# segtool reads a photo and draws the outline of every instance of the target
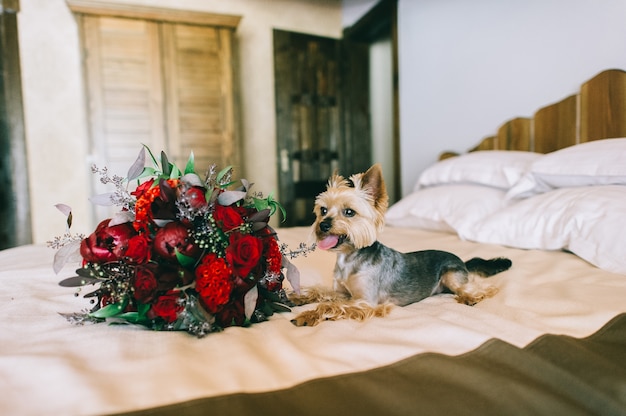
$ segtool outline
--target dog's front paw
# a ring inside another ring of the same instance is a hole
[[[303,294],[290,293],[288,296],[288,300],[294,305],[292,306],[300,306],[315,302],[317,300],[310,296]]]
[[[321,322],[322,319],[320,315],[317,310],[306,311],[301,313],[291,320],[291,323],[297,326],[314,326]]]

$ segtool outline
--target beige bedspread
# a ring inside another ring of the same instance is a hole
[[[0,410],[0,414],[25,415],[55,414],[72,415],[120,413],[230,394],[265,392],[289,388],[310,380],[375,369],[427,352],[455,355],[466,353],[495,338],[517,347],[524,347],[545,333],[587,337],[617,315],[626,311],[626,276],[603,271],[568,253],[512,249],[462,241],[450,234],[387,227],[380,241],[400,250],[439,249],[451,251],[463,258],[505,256],[513,260],[513,269],[491,278],[501,292],[473,307],[457,304],[451,295],[440,295],[403,308],[394,308],[389,317],[362,322],[346,321],[326,322],[314,327],[295,327],[289,322],[304,306],[287,313],[273,315],[269,321],[246,328],[233,327],[199,340],[185,333],[154,332],[135,327],[104,324],[73,326],[58,314],[77,311],[90,306],[84,298],[73,296],[73,289],[58,287],[58,281],[74,274],[70,266],[56,276],[52,271],[53,250],[40,246],[25,246],[0,252]],[[302,285],[330,284],[335,255],[319,251],[293,261],[300,268]],[[279,239],[293,247],[308,238],[308,228],[279,229]]]

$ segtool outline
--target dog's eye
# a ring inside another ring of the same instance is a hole
[[[353,210],[349,208],[347,208],[343,210],[343,215],[346,217],[354,217],[356,214],[357,213]]]
[[[320,207],[320,212],[322,216],[326,215],[328,211],[326,207]]]

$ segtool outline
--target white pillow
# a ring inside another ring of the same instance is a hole
[[[478,184],[503,189],[510,189],[525,174],[532,163],[544,155],[536,153],[519,151],[503,151],[494,150],[490,151],[480,151],[472,152],[440,161],[426,169],[420,176],[414,190],[425,187],[446,184]]]
[[[626,274],[626,253],[624,243],[626,232],[626,186],[609,186],[575,187],[558,189],[515,202],[496,213],[460,230],[459,234],[462,238],[483,243],[497,244],[526,249],[544,249],[548,250],[567,249],[589,262],[603,269],[617,273]]]
[[[454,232],[458,229],[477,221],[503,207],[508,203],[505,197],[505,192],[499,189],[475,185],[449,185],[426,188],[419,190],[402,199],[390,207],[386,215],[386,223],[393,226],[417,228],[439,231]]]
[[[594,141],[580,144],[559,150],[545,155],[533,163],[528,172],[508,193],[507,198],[521,198],[563,187],[621,184],[626,184],[626,138],[617,138]]]

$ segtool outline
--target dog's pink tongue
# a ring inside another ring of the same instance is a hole
[[[331,249],[332,248],[336,246],[339,240],[339,236],[329,235],[317,243],[317,247],[323,250]]]

